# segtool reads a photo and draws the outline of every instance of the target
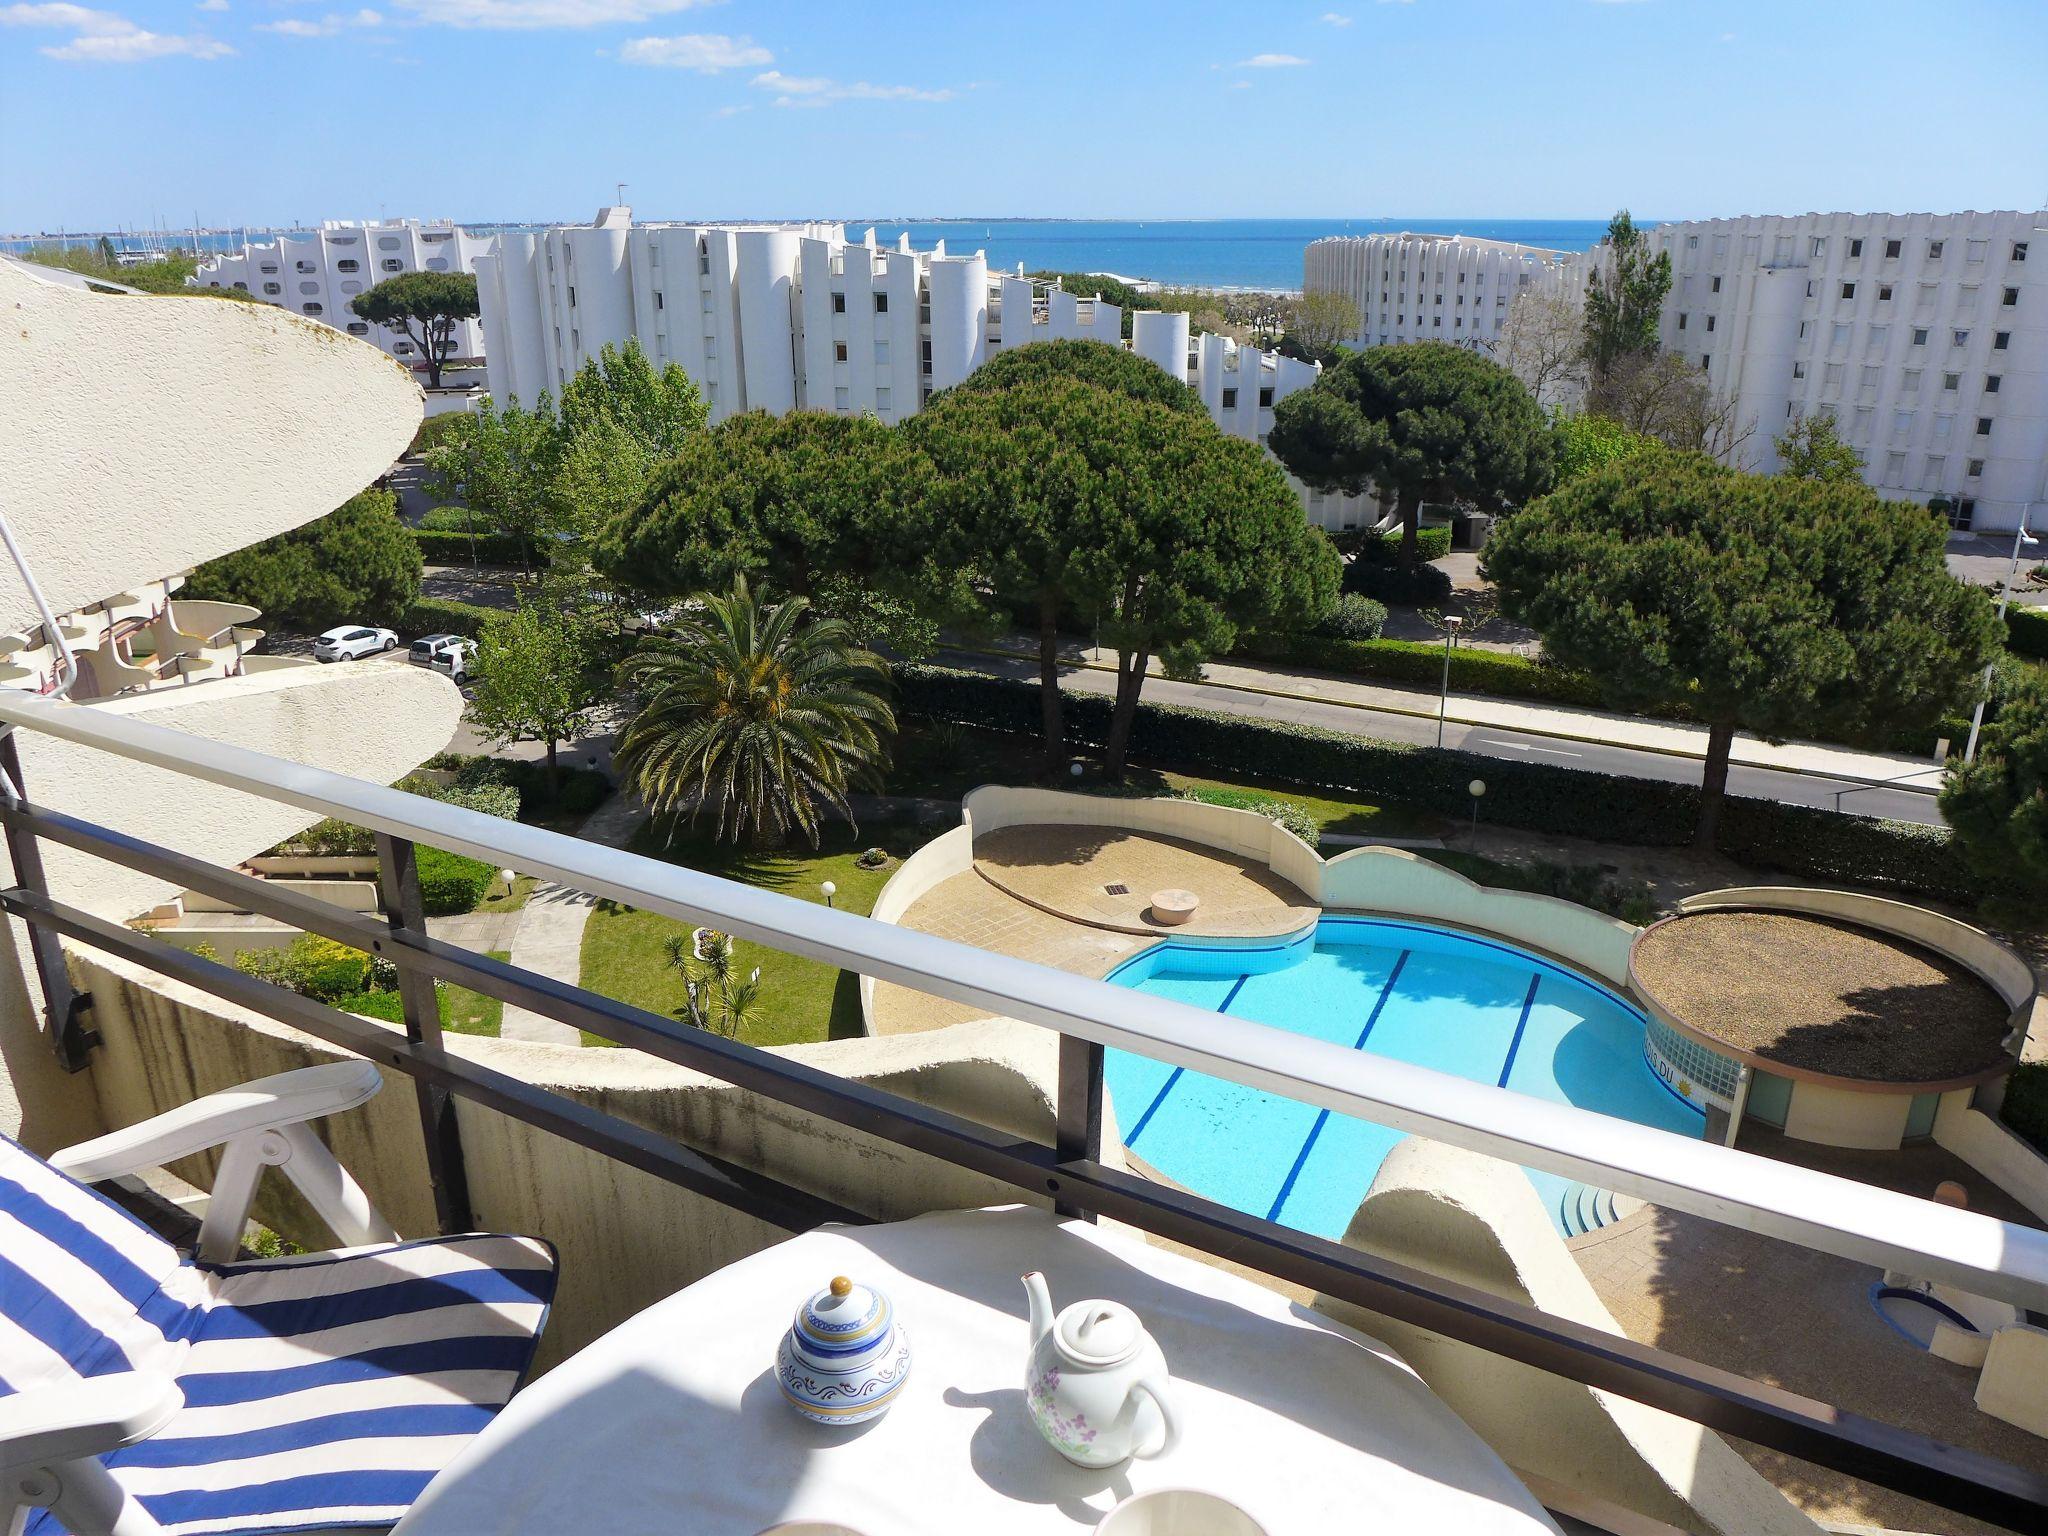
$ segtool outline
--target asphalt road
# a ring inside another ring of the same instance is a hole
[[[1154,676],[1145,683],[1144,699],[1264,719],[1312,725],[1377,739],[1435,745],[1436,722],[1407,715],[1308,700],[1275,697],[1205,684],[1178,683]],[[1698,759],[1452,722],[1445,727],[1444,745],[1491,757],[1540,762],[1621,776],[1697,784],[1702,769]],[[1734,765],[1729,773],[1729,791],[1733,794],[1834,809],[1841,790],[1840,810],[1928,824],[1941,821],[1931,793],[1862,787],[1845,780]],[[1036,661],[944,649],[931,658],[936,664],[1035,682]],[[1064,668],[1061,686],[1074,692],[1110,693],[1114,679],[1109,673],[1083,668]]]

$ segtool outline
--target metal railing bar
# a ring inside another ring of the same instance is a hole
[[[556,1016],[629,1044],[645,1037],[661,1057],[1034,1193],[1050,1196],[1059,1206],[1113,1219],[1544,1370],[1915,1496],[1949,1498],[1959,1512],[2031,1529],[2048,1510],[2048,1478],[1707,1365],[1275,1224],[1087,1160],[1068,1160],[1037,1142],[1005,1138],[972,1121],[697,1031],[676,1034],[657,1016],[431,939],[400,938],[406,960],[429,967],[459,955],[469,962],[451,970]],[[371,1024],[159,941],[24,891],[0,891],[0,908],[194,985],[376,1061],[665,1177],[792,1231],[827,1220],[861,1223],[871,1218],[695,1153],[723,1176],[714,1184],[674,1176],[668,1165],[677,1144],[487,1068],[431,1053]],[[760,1210],[755,1190],[763,1187],[815,1206],[807,1212]],[[634,1133],[654,1164],[613,1147],[617,1126]]]
[[[1647,1201],[1861,1262],[1949,1282],[2032,1309],[2048,1310],[2048,1233],[1842,1178],[1242,1020],[756,888],[114,714],[0,689],[0,719],[110,753],[560,881],[567,885],[945,998],[1331,1110],[1640,1197]]]
[[[803,1231],[827,1222],[867,1223],[867,1214],[694,1150],[668,1137],[475,1062],[413,1045],[401,1034],[162,941],[19,888],[0,890],[0,910],[130,961],[292,1027],[383,1066],[390,1067],[790,1231]]]

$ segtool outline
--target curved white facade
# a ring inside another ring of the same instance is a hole
[[[656,367],[679,364],[704,394],[713,422],[746,410],[820,409],[898,422],[1002,350],[1048,339],[1093,339],[1122,346],[1123,311],[1116,305],[1015,274],[991,274],[985,255],[878,245],[871,230],[854,242],[838,224],[757,226],[633,225],[626,207],[602,209],[591,225],[506,235],[476,262],[491,394],[530,403],[544,393],[557,396],[574,372],[603,348],[635,337]],[[1194,387],[1224,431],[1261,442],[1270,428],[1275,401],[1315,380],[1317,367],[1208,334],[1191,346],[1187,314],[1134,313],[1131,348]],[[1310,520],[1333,529],[1358,525],[1370,509],[1354,499],[1303,493]]]
[[[1567,284],[1566,252],[1464,236],[1402,232],[1360,237],[1331,237],[1310,242],[1304,254],[1304,292],[1337,292],[1353,300],[1362,319],[1356,341],[1361,346],[1437,339],[1474,349],[1489,348],[1498,338],[1515,298],[1525,292],[1564,292]]]
[[[413,271],[475,271],[477,258],[492,248],[494,238],[471,235],[455,224],[393,220],[369,222],[326,221],[317,232],[281,236],[273,243],[248,245],[241,253],[219,255],[202,262],[189,284],[196,287],[235,288],[373,343],[409,366],[421,364],[415,348],[396,332],[359,320],[349,308],[350,299],[390,277]],[[456,324],[449,361],[475,362],[485,355],[486,327],[474,320]]]

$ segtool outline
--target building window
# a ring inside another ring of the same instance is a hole
[[[280,295],[282,290],[280,283],[272,281],[263,283],[262,290],[266,295]],[[245,285],[236,284],[240,287]]]
[[[339,246],[351,246],[355,244],[357,238],[352,234],[330,234],[328,238],[330,243]]]
[[[2003,289],[2002,296],[2002,306],[2007,307],[2015,307],[2019,301],[2019,289],[2015,286],[2008,286]]]
[[[1711,277],[1710,282],[1710,292],[1717,294],[1722,291],[1722,276],[1716,275]]]
[[[1700,367],[1702,371],[1706,371],[1710,368],[1711,360],[1711,356],[1707,354],[1702,354],[1700,360]]]
[[[302,305],[302,312],[309,316],[319,316],[324,313],[323,306],[315,302],[309,302]]]
[[[1792,371],[1792,377],[1796,380],[1804,379],[1807,375],[1806,363],[1802,361],[1794,361]]]
[[[1893,433],[1895,439],[1902,439],[1909,435],[1914,414],[1910,410],[1902,409],[1894,412]]]
[[[343,273],[353,273],[360,270],[360,263],[356,260],[349,257],[336,261],[336,270]]]
[[[887,368],[890,364],[890,352],[888,340],[880,340],[874,343],[874,363],[877,368]]]
[[[449,263],[446,257],[428,257],[425,264],[428,269],[436,271],[445,271],[449,269]]]
[[[1849,342],[1852,328],[1849,323],[1843,322],[1834,324],[1832,329],[1831,344],[1831,349],[1838,350],[1845,348]]]
[[[1985,377],[1983,388],[1983,392],[1988,394],[2000,392],[2002,375],[1992,374]]]
[[[265,263],[260,266],[260,271],[266,275],[274,275],[279,271],[278,266],[274,263]]]
[[[1975,479],[1982,476],[1985,461],[1980,458],[1974,458],[1967,461],[1966,472],[1967,477]]]
[[[842,314],[846,312],[846,296],[844,292],[836,291],[831,294],[831,313]]]
[[[1851,260],[1861,258],[1864,242],[1860,237],[1849,240],[1848,249],[1848,255]]]
[[[339,285],[342,293],[347,294],[356,294],[362,292],[363,284],[357,280],[345,280]]]
[[[1270,387],[1263,387],[1259,392],[1259,406],[1263,409],[1272,407],[1274,403],[1274,390]]]
[[[2022,263],[2027,259],[2028,241],[2014,241],[2011,248],[2010,259],[2013,263]]]
[[[1866,335],[1866,355],[1882,355],[1888,343],[1889,326],[1871,326]]]
[[[1892,452],[1887,455],[1885,474],[1885,484],[1898,487],[1903,482],[1905,471],[1905,456],[1903,452]]]
[[[850,392],[848,386],[836,386],[835,391],[835,408],[841,412],[850,411]]]
[[[848,362],[848,348],[845,342],[837,342],[834,347],[834,361],[840,363]]]
[[[380,269],[388,273],[396,273],[402,271],[404,265],[400,259],[386,257],[380,263]]]
[[[1682,312],[1678,317],[1677,329],[1683,331],[1687,329],[1689,320],[1689,316]]]
[[[567,303],[569,307],[575,307],[577,302],[575,285],[567,285],[566,291],[567,295]]]
[[[295,264],[296,271],[301,274],[310,274],[317,270],[315,264],[306,260],[298,260]]]
[[[1823,393],[1830,395],[1838,393],[1842,382],[1844,366],[1840,363],[1830,362],[1825,365],[1823,375]]]
[[[1874,408],[1866,405],[1857,407],[1854,414],[1852,433],[1857,440],[1867,441],[1870,437],[1874,419]]]
[[[369,328],[366,323],[358,321],[348,323],[346,329],[348,334],[352,336],[367,336]]]
[[[378,244],[380,250],[393,251],[400,249],[401,242],[397,237],[389,236],[379,237]]]
[[[1928,241],[1927,252],[1927,259],[1931,261],[1942,260],[1945,244],[1943,240],[1936,239]]]
[[[1993,351],[2003,351],[2008,349],[2011,333],[2007,331],[1999,331],[1994,334]]]
[[[1699,237],[1695,234],[1687,236],[1687,250],[1697,250],[1699,243]]]
[[[665,297],[663,291],[657,290],[654,292],[655,306],[658,312],[665,309]]]
[[[1817,259],[1824,257],[1826,249],[1826,239],[1821,237],[1813,237],[1810,243],[1810,258]]]
[[[876,408],[878,412],[886,412],[892,410],[892,393],[889,387],[878,387],[876,391]]]
[[[1844,300],[1853,300],[1856,290],[1856,284],[1852,281],[1845,281],[1840,286],[1840,298]]]
[[[1968,341],[1969,330],[1965,328],[1957,328],[1952,331],[1952,346],[1958,348],[1966,346]]]
[[[1966,258],[1969,263],[1980,264],[1986,259],[1988,252],[1988,240],[1983,238],[1972,238],[1966,241]]]
[[[1898,239],[1887,239],[1884,245],[1884,257],[1889,260],[1899,258],[1902,250],[1902,241]]]
[[[1954,418],[1949,414],[1938,414],[1935,418],[1933,436],[1939,440],[1945,441],[1951,436]]]
[[[1891,301],[1893,297],[1893,284],[1879,284],[1877,299],[1882,303]]]
[[[1973,526],[1975,506],[1975,501],[1971,498],[1963,498],[1958,501],[1952,517],[1952,526],[1961,531],[1968,531]]]
[[[392,350],[395,355],[402,356],[410,356],[413,351],[411,344],[401,341],[393,345]]]
[[[1993,419],[1988,417],[1981,417],[1976,419],[1976,435],[1980,437],[1988,436],[1992,433]]]
[[[1960,378],[1959,372],[1946,372],[1943,376],[1943,391],[1952,392],[1959,390]]]
[[[1861,387],[1866,391],[1874,391],[1878,386],[1881,380],[1882,369],[1879,365],[1865,364],[1861,371]]]
[[[699,254],[698,269],[700,275],[708,275],[711,269],[709,251]]]
[[[1902,371],[1901,384],[1902,393],[1909,394],[1917,394],[1920,387],[1922,376],[1922,369],[1915,368]]]
[[[1705,318],[1705,330],[1710,333],[1716,329],[1716,316],[1712,314],[1708,314]]]
[[[1912,343],[1916,348],[1927,345],[1929,337],[1928,329],[1923,327],[1915,327],[1912,334]]]
[[[321,291],[318,282],[300,282],[299,287],[302,294],[317,294]]]
[[[874,296],[874,312],[878,314],[888,313],[889,309],[889,300],[887,292],[877,292]]]

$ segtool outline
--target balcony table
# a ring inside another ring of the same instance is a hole
[[[1240,1277],[1090,1225],[1022,1206],[939,1213],[886,1225],[822,1228],[747,1257],[651,1306],[531,1384],[431,1485],[397,1530],[400,1536],[505,1536],[587,1530],[618,1536],[752,1536],[783,1519],[837,1520],[869,1536],[1086,1534],[1119,1499],[1150,1488],[1201,1487],[1236,1500],[1274,1536],[1351,1532],[1525,1536],[1558,1530],[1513,1473],[1388,1349]],[[1040,1439],[1023,1406],[1027,1305],[1021,1274],[1044,1271],[1055,1307],[1100,1296],[1131,1304],[1160,1342],[1174,1379],[1183,1438],[1168,1455],[1095,1472],[1070,1465]],[[804,1422],[781,1400],[772,1370],[777,1343],[802,1301],[840,1273],[888,1292],[913,1348],[912,1375],[893,1409],[868,1425],[835,1429]]]

